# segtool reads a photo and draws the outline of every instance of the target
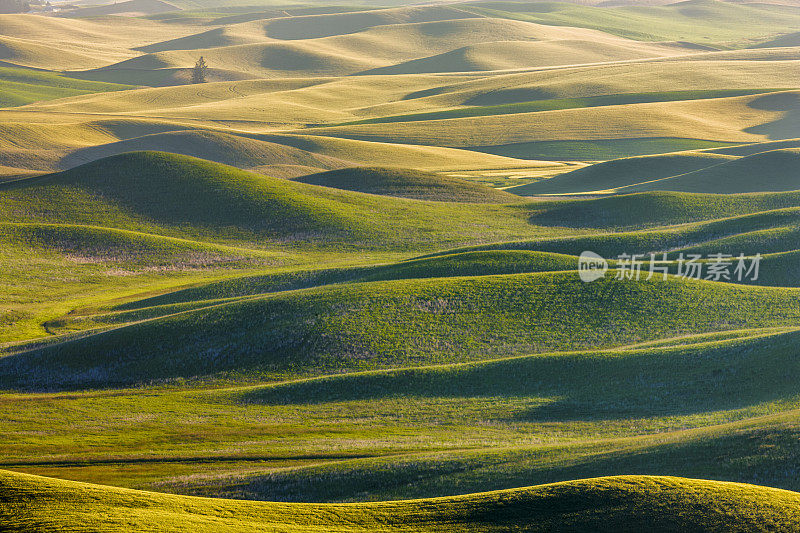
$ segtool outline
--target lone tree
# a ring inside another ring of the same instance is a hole
[[[203,57],[201,56],[196,63],[193,69],[192,74],[192,83],[206,83],[206,72],[208,67]]]

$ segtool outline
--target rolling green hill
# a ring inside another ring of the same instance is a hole
[[[790,148],[800,148],[800,139],[792,139],[788,140],[749,144],[727,148],[721,148],[708,150],[705,152],[743,157],[777,149]]]
[[[175,291],[162,295],[150,297],[117,305],[111,309],[116,311],[165,306],[176,303],[240,297],[293,290],[345,282],[381,281],[406,279],[488,275],[573,270],[578,262],[576,256],[525,250],[490,250],[439,255],[382,265],[312,270],[297,270],[275,274],[240,277]]]
[[[186,225],[221,231],[231,227],[251,234],[280,235],[286,230],[295,235],[310,234],[322,230],[333,235],[356,234],[364,228],[329,201],[304,194],[300,185],[292,185],[286,181],[259,176],[197,159],[158,152],[133,152],[102,159],[64,172],[25,180],[5,185],[3,189],[7,196],[17,195],[22,203],[31,196],[43,201],[45,193],[69,203],[70,210],[58,214],[61,220],[73,219],[79,222],[92,218],[109,226],[120,226],[130,219],[174,226]],[[46,204],[30,205],[32,217],[40,216]]]
[[[614,228],[626,228],[676,224],[711,219],[717,219],[798,206],[800,201],[800,195],[792,192],[745,195],[722,195],[676,192],[648,192],[587,199],[555,200],[537,203],[531,221],[536,224],[573,227]]]
[[[744,89],[648,92],[618,94],[573,98],[551,98],[538,100],[524,101],[525,95],[537,95],[536,89],[512,89],[493,91],[471,97],[470,102],[501,100],[507,99],[513,101],[505,103],[465,107],[435,112],[415,113],[373,118],[350,122],[342,125],[355,124],[367,124],[435,120],[481,116],[536,112],[626,104],[717,98],[770,92],[765,90],[748,90]],[[538,90],[540,96],[544,91]]]
[[[61,166],[68,168],[84,163],[128,152],[155,150],[195,157],[241,168],[280,166],[291,166],[315,169],[331,169],[349,166],[348,162],[287,146],[219,132],[196,130],[179,131],[151,134],[74,151],[60,161]]]
[[[262,249],[268,246],[327,246],[335,248],[370,247],[381,249],[429,248],[435,242],[472,242],[497,233],[511,237],[551,231],[532,227],[519,210],[512,206],[430,202],[384,197],[305,184],[246,172],[235,168],[190,157],[160,152],[131,152],[98,160],[66,171],[0,185],[0,199],[15,210],[5,221],[59,223],[104,226],[189,238],[232,240]]]
[[[734,157],[700,152],[686,152],[673,154],[636,157],[613,160],[589,166],[545,180],[509,189],[513,193],[522,195],[578,193],[614,189],[651,180],[670,177],[719,164],[735,159]]]
[[[748,193],[766,191],[791,191],[800,189],[800,149],[792,148],[784,148],[760,153],[680,175],[637,184],[621,188],[621,190],[669,190],[708,193]]]
[[[785,414],[775,413],[700,429],[661,431],[655,436],[609,439],[591,442],[523,445],[516,447],[403,454],[399,456],[345,460],[278,471],[255,473],[244,472],[234,476],[209,476],[204,479],[187,480],[184,476],[177,477],[158,487],[190,495],[218,494],[234,498],[294,501],[349,501],[365,499],[365,492],[373,499],[395,499],[433,497],[535,483],[552,483],[567,479],[601,476],[617,471],[662,472],[666,474],[741,481],[759,479],[763,483],[796,491],[797,482],[790,473],[793,458],[797,456],[797,425],[789,420],[798,412],[790,408]],[[613,426],[631,418],[590,420],[583,411],[565,409],[559,412],[562,424],[575,423],[575,413],[583,424]],[[446,398],[434,403],[422,397],[397,396],[393,401],[372,399],[376,403],[386,403],[400,409],[412,402],[445,410],[452,399]],[[518,423],[557,425],[556,416],[534,416],[506,398],[505,409],[521,409],[521,415],[512,418]],[[763,454],[763,441],[770,442],[771,453]],[[349,403],[362,408],[367,401]],[[648,424],[647,419],[635,419],[639,423]],[[498,412],[495,420],[504,420]],[[657,420],[675,420],[675,416]]]
[[[608,159],[630,155],[673,152],[784,138],[795,138],[796,123],[790,119],[797,107],[797,93],[788,91],[761,95],[664,102],[640,103],[547,111],[406,122],[399,128],[397,123],[376,123],[314,128],[314,134],[384,142],[443,145],[519,157],[527,151],[529,158],[561,159],[566,151],[573,151],[572,159]],[[606,154],[614,148],[623,155],[607,157],[594,154],[588,150],[593,143],[605,148]],[[556,150],[559,144],[565,145],[561,151]],[[707,120],[709,116],[719,117],[713,121]],[[528,127],[535,122],[536,128]]]
[[[714,152],[756,152],[739,158],[721,153],[696,152],[618,159],[597,164],[549,179],[510,189],[513,193],[525,195],[546,194],[563,194],[595,192],[674,191],[685,192],[727,194],[773,191],[792,191],[800,188],[797,176],[798,160],[798,148],[757,148],[751,148],[747,146],[736,149],[718,150]]]
[[[794,32],[779,37],[759,44],[755,47],[761,48],[784,47],[793,47],[800,46],[800,32]]]
[[[667,334],[696,333],[745,327],[790,325],[797,322],[797,293],[792,290],[750,287],[683,280],[624,282],[609,280],[585,286],[574,273],[538,274],[408,280],[337,286],[267,296],[208,307],[89,336],[63,345],[24,352],[0,359],[4,387],[56,387],[116,386],[160,379],[232,372],[267,376],[300,375],[326,370],[380,367],[488,358],[492,356],[591,346],[608,346],[654,339]],[[705,313],[697,313],[694,302],[703,298]],[[610,298],[614,306],[599,306]],[[418,332],[409,339],[407,331]]]
[[[730,338],[711,335],[669,340],[673,345],[646,344],[614,350],[545,354],[475,363],[345,374],[276,384],[233,392],[248,404],[257,403],[278,409],[282,406],[323,411],[337,405],[348,405],[366,415],[370,405],[385,404],[399,408],[414,402],[444,406],[457,399],[485,402],[484,408],[503,402],[507,411],[504,416],[500,407],[492,416],[498,421],[563,426],[578,420],[588,424],[613,424],[635,419],[643,424],[676,422],[692,425],[710,413],[725,413],[738,421],[743,408],[775,413],[778,405],[799,393],[787,370],[796,367],[796,330],[788,332],[733,332]],[[770,473],[770,485],[795,488],[796,480],[778,466],[796,453],[796,445],[788,440],[779,444],[783,453],[758,458],[762,466],[736,464],[749,450],[739,442],[777,424],[766,421],[734,422],[734,427],[701,429],[691,433],[680,430],[644,438],[554,446],[541,444],[507,449],[442,451],[393,457],[356,459],[259,475],[201,480],[173,489],[195,494],[217,493],[254,499],[301,501],[352,501],[368,493],[375,499],[432,497],[518,485],[528,478],[538,483],[624,471],[663,471],[672,475],[707,476],[719,468],[719,478],[746,480],[756,472]],[[681,454],[680,445],[725,459],[725,465],[687,459]],[[721,442],[731,438],[741,449]]]
[[[91,262],[114,263],[119,265],[144,264],[153,267],[159,266],[180,269],[195,265],[230,264],[253,262],[267,265],[275,261],[281,254],[225,246],[108,228],[61,224],[24,224],[0,223],[0,241],[9,246],[25,248],[30,255],[35,250],[55,252],[78,262]]]
[[[46,322],[47,329],[51,334],[65,333],[112,325],[123,325],[144,319],[157,318],[183,311],[216,305],[232,299],[344,283],[449,277],[478,276],[575,270],[578,257],[560,254],[523,250],[492,250],[460,253],[411,260],[386,265],[310,270],[293,269],[274,274],[249,276],[225,279],[128,302],[69,314]],[[261,264],[288,265],[299,258],[283,254],[255,254],[248,256],[243,249],[237,257],[235,250],[221,247],[195,259],[195,264],[202,264],[207,268],[232,265]],[[131,258],[124,265],[130,266],[132,258],[139,260],[134,265],[155,263],[156,258],[142,254],[136,255],[137,250],[125,249],[124,253],[113,256],[119,264],[122,258]],[[165,253],[166,263],[175,268],[191,263],[191,254],[187,260],[177,253],[171,257]]]
[[[233,0],[92,0],[75,5],[32,6],[35,13],[0,15],[0,421],[0,531],[538,531],[661,532],[796,531],[800,527],[800,450],[800,180],[800,46],[800,0],[687,0],[464,1],[421,4],[392,0],[380,5]],[[577,271],[585,250],[609,260],[604,277],[586,284]],[[691,254],[701,255],[702,279],[685,279],[678,267]],[[623,276],[621,254],[642,255],[642,276]],[[712,279],[713,254],[730,254],[729,278]],[[667,254],[668,274],[648,276],[650,254]],[[201,55],[208,65],[205,83],[193,83],[192,71]],[[758,274],[737,278],[739,254],[745,267],[760,259]]]
[[[712,253],[716,251],[725,252],[733,251],[754,254],[762,251],[766,253],[789,252],[797,249],[796,231],[798,208],[786,208],[735,217],[727,217],[712,221],[678,225],[666,228],[595,233],[590,235],[497,243],[442,252],[448,254],[470,251],[501,250],[534,250],[578,256],[583,250],[591,250],[607,257],[611,257],[625,253],[643,254],[690,249]],[[714,246],[720,246],[721,250],[714,250]]]
[[[798,333],[794,332],[729,340],[697,339],[695,344],[660,347],[630,347],[620,350],[543,354],[482,362],[397,370],[353,373],[282,383],[244,392],[245,400],[278,405],[334,402],[404,397],[492,397],[515,396],[555,399],[521,415],[538,420],[579,418],[597,419],[653,416],[706,411],[751,405],[795,395],[799,391],[790,376],[798,363],[794,356]]]
[[[337,170],[300,177],[294,181],[334,188],[381,195],[428,200],[459,202],[492,203],[511,203],[521,201],[517,196],[471,182],[456,178],[450,178],[427,172],[375,167],[369,168],[364,167]]]
[[[10,107],[19,106],[39,101],[55,99],[77,95],[131,89],[131,86],[97,82],[76,80],[58,74],[28,69],[4,67],[0,67],[0,107]]]
[[[183,497],[94,485],[8,472],[2,475],[1,513],[10,531],[40,531],[69,528],[75,531],[114,531],[122,527],[135,531],[185,531],[187,527],[200,531],[246,531],[268,528],[278,531],[375,531],[375,527],[387,531],[461,531],[465,529],[485,531],[565,531],[578,529],[598,531],[635,530],[643,526],[656,532],[689,529],[696,531],[716,531],[723,527],[730,531],[766,531],[793,527],[798,519],[796,508],[799,497],[792,492],[749,485],[666,477],[626,476],[582,480],[571,482],[440,499],[349,505],[331,505],[285,504]]]

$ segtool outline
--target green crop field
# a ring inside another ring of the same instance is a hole
[[[800,1],[695,0],[377,2],[200,0],[32,4],[28,13],[0,14],[0,443],[0,530],[18,532],[278,531],[283,532],[764,532],[800,530],[800,97]]]
[[[78,95],[129,89],[134,87],[128,86],[97,82],[77,80],[53,73],[18,68],[0,67],[0,107],[13,107],[40,101],[49,100]]]
[[[12,531],[43,531],[66,527],[78,531],[115,531],[119,527],[141,530],[183,531],[188,527],[201,531],[246,531],[269,528],[275,531],[394,531],[462,531],[467,528],[490,532],[521,528],[526,531],[552,531],[582,529],[597,531],[616,531],[618,527],[642,527],[661,517],[663,512],[676,513],[653,531],[669,531],[675,528],[704,529],[726,527],[731,516],[738,520],[732,531],[763,531],[790,526],[797,517],[797,496],[792,492],[734,484],[666,477],[629,476],[601,478],[459,497],[351,506],[337,505],[267,504],[250,502],[227,502],[221,505],[213,500],[171,496],[52,480],[34,476],[7,474],[3,476],[3,514],[16,497],[29,502],[21,513],[14,513],[7,523]],[[43,500],[58,501],[60,505],[46,508],[39,503]],[[38,519],[39,512],[60,511],[43,519]],[[576,508],[574,500],[585,495],[585,503]]]

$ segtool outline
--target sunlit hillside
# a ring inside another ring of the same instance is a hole
[[[150,0],[53,2],[0,1],[0,420],[0,531],[415,531],[742,532],[799,530],[797,461],[800,454],[800,1],[638,0],[534,2],[492,0],[416,3],[405,1]]]

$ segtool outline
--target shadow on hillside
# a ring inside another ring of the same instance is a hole
[[[765,136],[771,140],[782,140],[800,137],[800,92],[785,92],[771,94],[755,99],[748,106],[758,110],[784,112],[781,117],[772,121],[745,129],[744,132]]]
[[[445,398],[518,398],[546,399],[543,403],[520,413],[510,413],[508,418],[532,422],[686,415],[717,410],[730,410],[800,395],[800,386],[794,377],[800,369],[800,350],[795,344],[800,338],[800,333],[793,332],[759,339],[746,339],[716,344],[622,352],[587,352],[550,356],[534,356],[480,364],[428,369],[413,369],[322,378],[266,387],[243,395],[240,400],[250,403],[311,405],[331,402],[362,401],[410,397]]]
[[[463,105],[487,106],[528,102],[556,98],[557,94],[551,91],[533,87],[503,89],[485,92],[476,95],[463,102]]]
[[[791,490],[800,489],[797,464],[800,459],[800,432],[797,427],[741,430],[735,434],[694,437],[689,433],[681,440],[620,451],[606,446],[578,445],[547,449],[529,448],[357,460],[233,478],[194,479],[190,482],[166,482],[159,485],[182,494],[271,501],[326,502],[441,497],[620,474],[665,475],[759,484]],[[568,460],[558,460],[561,453],[568,453]]]

